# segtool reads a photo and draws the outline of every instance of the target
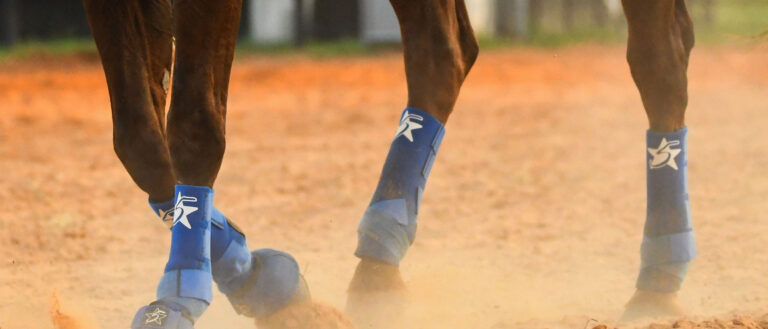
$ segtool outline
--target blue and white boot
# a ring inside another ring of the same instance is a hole
[[[688,138],[688,127],[669,133],[647,132],[647,214],[641,251],[641,267],[636,285],[637,291],[628,303],[622,321],[629,321],[644,318],[673,317],[683,315],[683,309],[677,302],[677,293],[685,277],[690,263],[696,256],[696,246],[692,223],[688,190]]]
[[[177,185],[175,190],[176,200],[171,232],[172,238],[169,259],[157,289],[157,301],[141,308],[137,313],[131,325],[131,329],[190,329],[212,301],[211,240],[211,220],[213,196],[213,190],[207,187],[199,186]]]
[[[428,113],[417,108],[409,107],[404,110],[382,171],[377,188],[361,220],[358,230],[358,244],[355,254],[361,259],[348,289],[347,312],[361,328],[390,328],[409,327],[403,323],[403,314],[407,307],[407,292],[399,270],[399,264],[414,241],[417,229],[417,219],[421,201],[432,166],[445,133],[444,125],[437,119]]]
[[[309,290],[300,272],[299,266],[293,257],[285,252],[269,249],[262,249],[251,252],[246,241],[245,236],[239,228],[214,207],[212,207],[210,248],[212,276],[220,291],[225,294],[235,310],[239,314],[258,319],[266,318],[284,308],[295,303],[306,302],[310,300]],[[172,200],[164,203],[149,203],[153,210],[167,226],[172,227],[175,210],[179,201]]]

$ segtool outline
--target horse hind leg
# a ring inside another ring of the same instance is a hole
[[[694,44],[693,24],[688,14],[684,0],[652,0],[648,1],[632,0],[623,0],[629,28],[629,35],[627,57],[632,76],[639,90],[649,121],[650,130],[668,133],[684,127],[684,116],[688,101],[687,86],[687,71],[690,54]]]
[[[432,115],[443,123],[447,121],[453,109],[463,82],[474,64],[479,52],[479,47],[471,25],[464,0],[424,0],[420,1],[402,0],[390,0],[399,20],[403,43],[406,74],[408,89],[408,106],[421,109]]]
[[[461,87],[477,57],[479,49],[469,19],[464,0],[390,0],[399,21],[403,43],[409,105],[403,113],[398,132],[392,144],[376,191],[358,229],[358,247],[355,253],[360,259],[348,289],[347,312],[356,319],[358,326],[367,328],[390,327],[408,327],[395,322],[403,320],[406,296],[398,265],[415,238],[417,211],[430,169],[445,131],[443,127],[452,112]]]
[[[690,53],[694,43],[692,24],[683,0],[623,0],[629,27],[629,37],[627,57],[633,78],[638,88],[649,122],[647,137],[648,152],[647,173],[648,204],[642,249],[642,264],[636,287],[637,291],[628,304],[622,319],[627,321],[645,317],[677,316],[683,313],[676,300],[676,294],[680,287],[690,262],[697,254],[690,215],[687,185],[687,129],[684,118],[688,100],[687,87],[687,70]]]

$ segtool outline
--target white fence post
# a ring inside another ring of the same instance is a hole
[[[530,14],[530,2],[533,0],[498,0],[495,7],[495,13],[496,27],[495,32],[501,35],[518,39],[525,39],[529,36]]]
[[[249,34],[250,39],[255,42],[260,44],[281,43],[291,43],[295,41],[296,34],[296,2],[287,0],[250,0],[250,9],[248,14],[250,19]]]
[[[491,36],[495,33],[496,13],[496,0],[467,0],[465,2],[471,23],[476,34]],[[500,1],[510,1],[508,0],[497,0]]]
[[[360,30],[361,38],[364,43],[393,43],[400,42],[401,37],[398,20],[392,7],[389,1],[383,0],[361,0],[360,5]]]
[[[528,37],[529,33],[529,26],[530,0],[514,0],[515,6],[513,19],[515,28],[515,36],[519,38],[524,39]]]

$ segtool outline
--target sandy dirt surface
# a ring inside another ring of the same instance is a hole
[[[620,46],[581,46],[557,50],[499,50],[482,53],[461,94],[423,200],[418,238],[401,267],[411,292],[410,328],[472,329],[549,328],[583,328],[591,318],[612,328],[634,289],[645,208],[645,117]],[[170,234],[148,208],[145,196],[131,181],[112,150],[109,102],[103,74],[97,61],[64,60],[2,64],[0,74],[0,329],[48,329],[67,303],[103,328],[126,328],[138,306],[150,301],[167,257]],[[378,56],[326,59],[260,57],[237,60],[230,95],[227,154],[216,186],[216,205],[244,229],[252,247],[273,247],[294,253],[316,298],[342,309],[346,286],[353,273],[357,223],[371,196],[406,97],[402,62],[397,52]],[[768,328],[768,210],[768,47],[696,49],[691,63],[690,102],[690,193],[699,250],[679,297],[694,322],[660,324],[656,327]],[[199,322],[198,328],[253,329],[252,321],[236,316],[224,296],[216,292],[213,304]],[[62,304],[51,308],[54,290]]]

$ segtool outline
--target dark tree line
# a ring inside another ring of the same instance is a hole
[[[82,37],[90,34],[83,8],[80,0],[0,0],[0,45],[9,45],[22,40],[33,39]]]
[[[0,46],[6,46],[22,40],[86,37],[90,35],[81,0],[0,0]],[[499,35],[522,37],[548,26],[558,26],[564,32],[586,23],[603,27],[614,23],[604,0],[497,0],[495,10],[497,16],[496,29]],[[360,0],[315,0],[311,15],[302,15],[307,5],[306,0],[294,0],[297,4],[297,38],[298,43],[311,38],[323,40],[358,37],[360,32]],[[689,4],[695,7],[700,14],[697,18],[704,24],[711,24],[714,20],[714,0],[688,0]],[[248,10],[249,1],[245,0],[241,34],[244,34],[249,23]]]
[[[16,7],[16,0],[0,0],[0,46],[14,44],[17,40],[19,31],[18,30],[19,24],[18,19],[18,15]]]

